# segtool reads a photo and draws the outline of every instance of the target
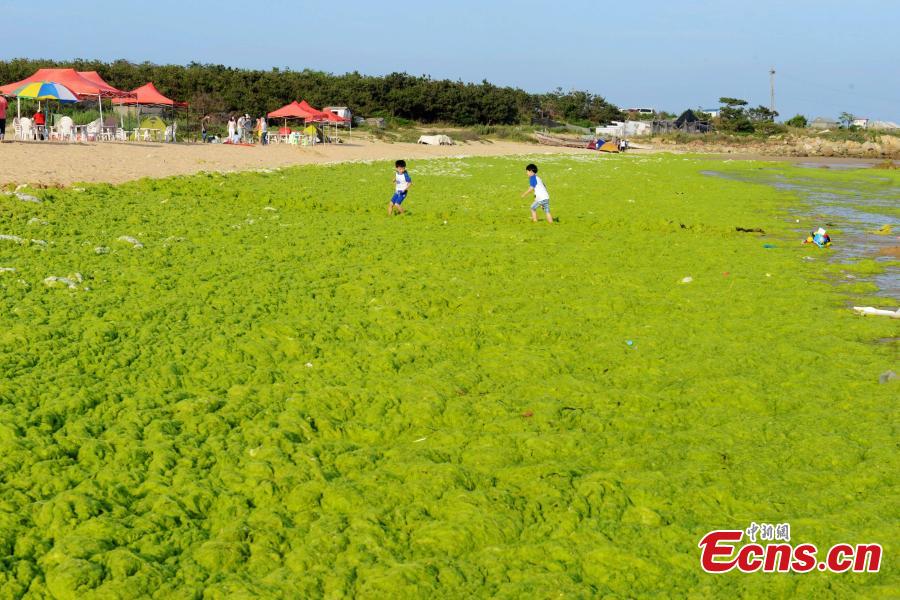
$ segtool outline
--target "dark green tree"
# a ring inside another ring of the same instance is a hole
[[[764,106],[760,105],[755,108],[747,109],[746,113],[748,118],[754,123],[773,122],[779,113]]]
[[[730,97],[721,97],[719,101],[721,105],[720,112],[717,122],[718,127],[725,131],[744,133],[752,133],[754,129],[745,109],[748,103],[744,100]]]

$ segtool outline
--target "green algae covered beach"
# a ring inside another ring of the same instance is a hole
[[[897,260],[865,250],[866,228],[826,209],[838,205],[898,223],[897,171],[838,172],[752,162],[713,162],[692,156],[578,156],[409,160],[414,186],[403,218],[386,218],[392,163],[357,163],[29,191],[40,203],[0,195],[0,548],[0,598],[327,598],[739,596],[748,597],[890,597],[897,591],[897,380],[879,384],[880,375],[898,366],[897,320],[854,315],[851,305],[898,306],[883,284],[896,276]],[[698,542],[711,529],[745,529],[751,522],[789,523],[795,543],[881,543],[885,553],[879,574],[707,574],[700,568]],[[550,191],[556,224],[529,223],[524,166],[534,159]],[[798,242],[830,218],[835,247],[824,250]],[[793,188],[768,184],[799,179],[831,195],[818,205]],[[875,200],[861,207],[858,190],[871,191]],[[859,251],[842,255],[852,237]]]

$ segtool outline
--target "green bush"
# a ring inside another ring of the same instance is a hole
[[[784,124],[790,127],[801,128],[805,128],[809,125],[806,117],[800,114],[798,114],[788,120]]]

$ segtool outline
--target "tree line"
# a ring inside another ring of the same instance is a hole
[[[530,93],[518,88],[496,86],[486,81],[471,83],[398,73],[381,76],[369,76],[355,72],[337,75],[315,70],[249,70],[211,64],[161,65],[120,60],[109,62],[90,60],[59,61],[30,59],[0,60],[0,82],[7,83],[24,79],[40,68],[74,68],[80,71],[96,71],[114,87],[130,90],[152,81],[162,93],[176,100],[190,102],[192,114],[209,114],[222,117],[235,113],[265,114],[295,100],[304,99],[314,106],[348,106],[355,115],[395,117],[427,123],[442,122],[465,126],[480,124],[499,125],[530,123],[533,117],[540,115],[578,124],[596,124],[623,117],[621,111],[602,97],[585,91],[564,91],[560,89],[541,94]]]

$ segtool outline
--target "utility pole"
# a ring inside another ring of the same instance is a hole
[[[774,67],[771,67],[769,72],[770,78],[770,109],[774,114],[775,110],[775,71]]]

